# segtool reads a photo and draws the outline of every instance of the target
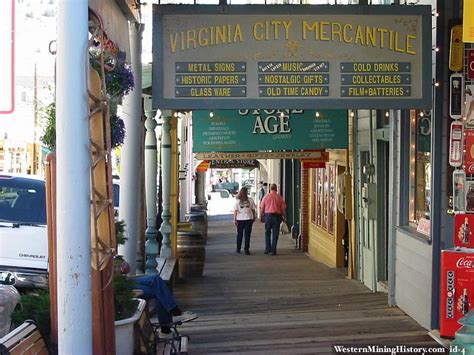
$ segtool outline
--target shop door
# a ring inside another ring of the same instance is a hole
[[[374,213],[376,213],[376,196],[375,185],[370,181],[373,174],[373,167],[370,163],[370,154],[369,150],[359,150],[358,203],[359,216],[358,221],[359,236],[360,278],[365,285],[372,290],[376,290],[375,279],[375,254],[374,237],[375,233],[374,222]]]

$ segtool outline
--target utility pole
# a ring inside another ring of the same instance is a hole
[[[57,184],[57,258],[58,310],[58,354],[92,354],[92,291],[91,268],[90,177],[91,166],[89,130],[86,60],[88,55],[88,0],[60,0],[58,4],[57,39],[57,120],[56,124]]]
[[[33,139],[32,156],[33,154],[32,163],[32,167],[31,171],[32,175],[37,173],[36,145],[37,137],[37,117],[38,105],[37,84],[37,64],[35,61],[34,68],[34,101],[33,105],[34,109],[34,116],[33,135]]]

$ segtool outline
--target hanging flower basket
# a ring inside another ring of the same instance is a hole
[[[112,148],[115,148],[123,144],[125,139],[125,125],[122,119],[116,115],[111,115],[110,119],[111,133],[111,144]]]
[[[106,71],[105,76],[106,88],[107,94],[111,97],[116,97],[120,98],[128,94],[134,87],[134,78],[133,73],[129,64],[125,63],[126,53],[119,50],[116,60],[116,64],[112,70]]]
[[[110,99],[120,100],[124,96],[128,94],[134,87],[134,78],[133,73],[129,64],[125,62],[126,57],[126,53],[122,51],[118,51],[117,55],[113,57],[108,53],[106,47],[104,50],[104,67],[105,75],[106,93]],[[90,48],[90,56],[92,65],[101,76],[102,74],[100,60],[101,50],[100,45]]]

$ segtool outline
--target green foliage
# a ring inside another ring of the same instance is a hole
[[[49,292],[46,290],[36,290],[35,293],[21,295],[21,307],[12,313],[12,322],[15,327],[17,327],[22,324],[25,320],[31,319],[36,323],[41,333],[45,339],[49,339],[51,326],[50,315],[50,301]]]
[[[131,317],[135,313],[138,304],[137,300],[133,299],[133,295],[134,283],[124,275],[119,274],[115,274],[113,280],[114,294],[115,316],[115,320],[119,320]]]
[[[45,124],[44,133],[39,139],[51,150],[55,150],[56,144],[56,113],[55,102],[53,102],[48,105],[40,109],[40,114]]]
[[[125,227],[126,225],[124,220],[121,220],[117,221],[116,219],[115,224],[116,242],[120,245],[124,245],[127,239],[125,236]]]

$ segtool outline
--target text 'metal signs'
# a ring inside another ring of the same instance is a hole
[[[0,2],[0,84],[0,114],[8,114],[14,112],[14,20],[15,14],[14,10],[15,0],[4,0]]]
[[[240,109],[263,108],[287,109],[296,108],[341,109],[364,108],[397,109],[430,109],[432,90],[431,75],[431,6],[307,5],[241,5],[225,6],[203,5],[153,5],[153,106],[162,109]]]
[[[257,110],[222,110],[214,111],[211,119],[209,111],[201,110],[194,110],[192,118],[193,122],[193,152],[233,152],[279,150],[287,150],[347,149],[348,144],[347,110],[304,110],[300,109],[284,110]]]

